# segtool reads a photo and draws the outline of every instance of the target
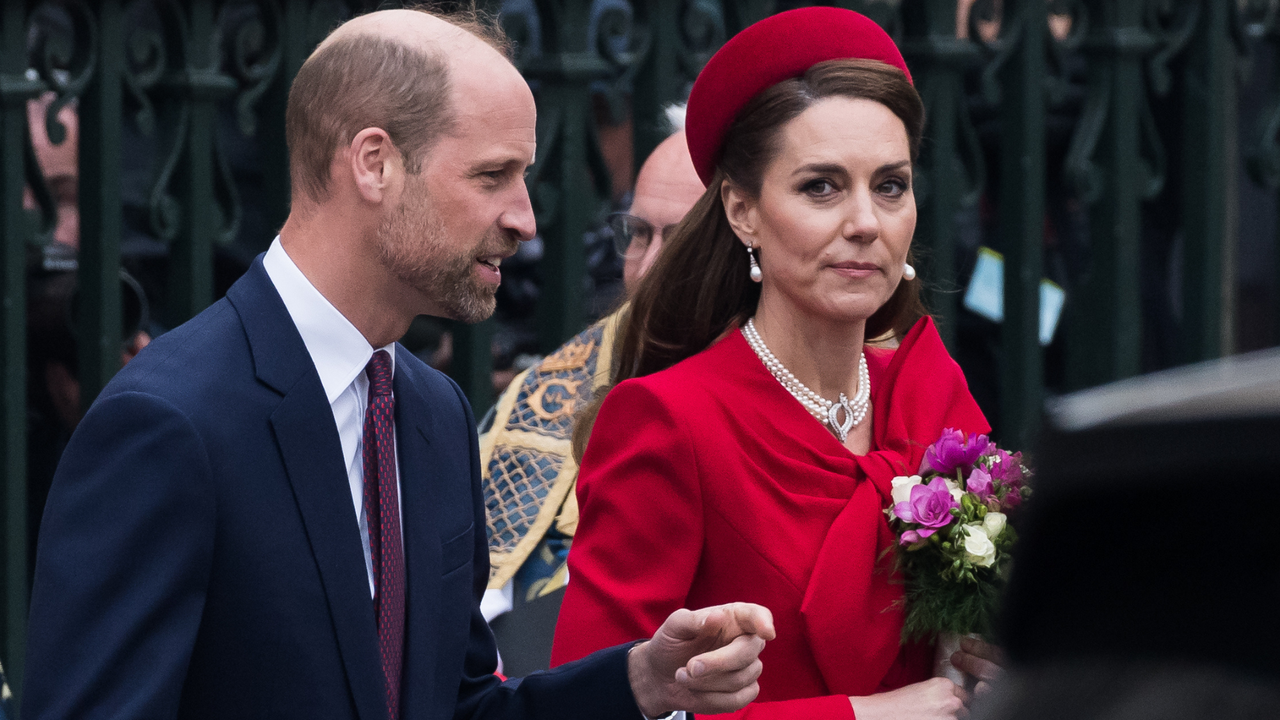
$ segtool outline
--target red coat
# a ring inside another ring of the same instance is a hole
[[[891,498],[891,478],[915,473],[926,449],[947,426],[978,433],[990,430],[957,365],[949,356],[928,317],[914,327],[896,351],[867,349],[873,408],[873,450],[855,457],[776,381],[737,331],[707,350],[664,371],[618,384],[603,403],[580,472],[577,492],[581,516],[569,559],[570,580],[559,618],[552,656],[553,667],[617,643],[650,636],[671,611],[744,600],[767,606],[774,615],[778,637],[765,647],[759,699],[735,716],[749,719],[853,718],[848,697],[896,688],[928,677],[932,650],[923,646],[900,646],[902,586],[891,570],[893,537],[882,512]]]

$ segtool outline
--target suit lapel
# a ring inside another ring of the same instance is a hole
[[[414,703],[414,698],[434,696],[430,685],[435,677],[438,639],[436,633],[440,620],[440,595],[441,548],[432,490],[439,484],[439,464],[432,461],[431,441],[434,436],[431,408],[415,381],[410,363],[398,359],[393,388],[396,401],[395,413],[402,507],[402,523],[408,581],[405,666],[403,679],[405,711]],[[409,352],[402,347],[397,347],[397,358],[405,357]]]
[[[242,279],[229,290],[228,298],[240,314],[252,352],[258,379],[284,396],[269,417],[329,604],[335,634],[359,717],[363,720],[382,720],[387,717],[377,643],[377,634],[359,530],[332,412],[309,354],[279,296],[263,268],[261,255]]]

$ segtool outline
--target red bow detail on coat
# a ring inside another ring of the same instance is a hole
[[[917,473],[925,451],[948,426],[970,432],[989,432],[989,425],[969,393],[962,373],[945,349],[931,318],[923,318],[909,331],[884,372],[872,380],[874,451],[856,458],[852,472],[859,481],[849,501],[829,529],[808,584],[801,612],[809,642],[829,691],[859,697],[920,679],[911,670],[921,650],[917,648],[903,652],[900,639],[903,620],[902,581],[895,571],[893,550],[896,539],[882,511],[891,503],[892,478]]]

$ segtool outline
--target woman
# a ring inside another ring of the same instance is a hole
[[[951,717],[962,708],[963,689],[929,676],[931,648],[901,645],[901,583],[892,573],[894,539],[884,518],[893,476],[915,473],[925,449],[947,427],[985,433],[989,428],[921,305],[908,256],[916,217],[911,172],[923,125],[923,108],[895,45],[875,23],[848,10],[811,8],[774,15],[737,35],[708,63],[690,95],[686,130],[694,163],[708,190],[673,235],[636,294],[617,358],[616,383],[599,409],[581,467],[578,490],[581,518],[569,560],[569,578],[551,661],[554,666],[617,642],[647,636],[671,610],[733,600],[755,601],[773,610],[778,634],[764,651],[759,700],[739,714],[747,718]],[[867,340],[891,333],[902,340],[896,350],[870,348]]]

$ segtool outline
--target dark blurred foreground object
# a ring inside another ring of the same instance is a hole
[[[0,720],[7,720],[13,717],[11,705],[12,703],[12,695],[5,678],[2,665],[0,668]]]
[[[1280,718],[1280,554],[1277,550],[1278,515],[1265,503],[1280,496],[1280,351],[1271,350],[1151,375],[1071,395],[1050,403],[1046,436],[1036,463],[1040,469],[1035,499],[1028,505],[999,632],[1011,660],[1010,673],[975,716],[986,720],[1022,718]]]

